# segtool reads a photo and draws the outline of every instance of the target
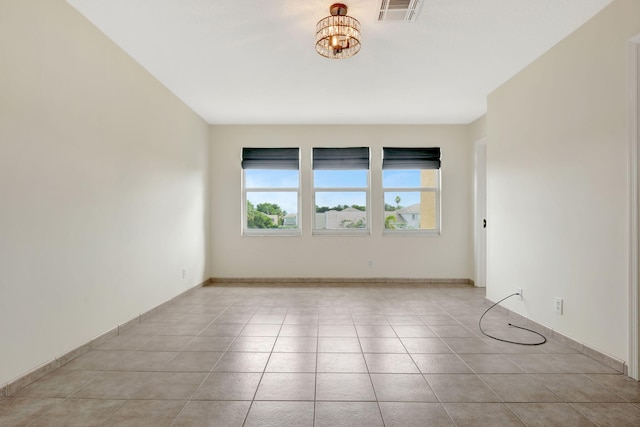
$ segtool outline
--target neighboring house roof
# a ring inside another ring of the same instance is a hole
[[[418,203],[403,208],[397,211],[398,213],[403,214],[419,214],[420,212],[420,204]]]

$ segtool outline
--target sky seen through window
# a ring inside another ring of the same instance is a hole
[[[275,170],[245,169],[245,186],[247,190],[247,199],[256,206],[261,203],[275,203],[288,213],[297,214],[298,208],[297,193],[284,191],[250,191],[254,189],[296,189],[299,185],[299,170]],[[367,170],[314,170],[314,184],[316,189],[320,190],[324,188],[367,188]],[[420,170],[400,170],[388,169],[383,171],[383,188],[420,188]],[[336,192],[318,192],[316,203],[320,206],[332,207],[338,205],[366,205],[365,192]],[[420,192],[416,191],[390,192],[385,191],[384,203],[397,207],[395,199],[400,196],[400,205],[406,207],[420,202]]]

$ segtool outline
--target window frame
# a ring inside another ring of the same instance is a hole
[[[349,148],[366,148],[368,156],[366,169],[342,167],[334,169],[320,168],[322,169],[316,169],[314,165],[314,149],[311,150],[311,211],[313,216],[312,221],[312,235],[327,236],[371,236],[371,147],[312,147],[315,148],[326,148],[330,149]],[[350,228],[326,229],[316,228],[317,224],[316,199],[317,193],[328,193],[326,192],[343,193],[354,192],[361,193],[365,193],[365,214],[366,228]],[[315,178],[315,170],[332,170],[338,171],[343,170],[366,170],[366,187],[316,187]]]
[[[298,187],[247,187],[246,171],[249,169],[258,170],[270,170],[274,171],[285,170],[295,170],[293,169],[286,169],[253,167],[249,168],[241,167],[241,185],[242,189],[241,202],[241,234],[243,237],[260,236],[302,236],[302,217],[301,213],[302,201],[301,164],[300,147],[277,147],[278,148],[294,148],[298,150],[297,169]],[[249,200],[248,193],[295,193],[297,199],[296,228],[288,228],[256,229],[247,227],[248,215],[247,203]],[[271,149],[276,147],[267,147]],[[243,147],[243,150],[247,147]]]
[[[381,175],[381,209],[383,222],[382,225],[382,236],[440,236],[442,232],[442,216],[441,207],[442,181],[441,177],[442,173],[440,163],[438,160],[438,167],[418,168],[420,167],[382,167],[380,171]],[[407,192],[420,193],[431,192],[435,193],[435,229],[389,229],[385,227],[386,214],[385,205],[385,194],[396,192]],[[435,170],[435,186],[421,186],[405,187],[401,186],[395,187],[386,187],[384,180],[384,171],[387,170]],[[389,147],[395,149],[396,147]]]

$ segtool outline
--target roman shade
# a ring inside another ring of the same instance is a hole
[[[299,169],[299,148],[243,148],[242,155],[242,169],[268,169],[291,170],[295,170]]]
[[[441,165],[440,156],[441,152],[439,147],[430,147],[426,148],[414,147],[409,148],[387,147],[383,147],[383,169],[439,169]]]
[[[313,170],[346,170],[369,169],[370,156],[368,147],[348,147],[344,148],[313,148]]]

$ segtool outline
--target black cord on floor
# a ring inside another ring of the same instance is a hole
[[[490,335],[483,330],[481,324],[484,317],[488,312],[503,301],[511,297],[519,295],[518,293],[514,293],[502,299],[494,304],[486,310],[480,318],[478,325],[482,333],[487,336],[493,339],[504,342],[521,345],[530,346],[534,346],[541,345],[547,342],[547,340],[545,336],[533,330],[523,327],[518,326],[508,323],[508,325],[513,327],[531,332],[538,335],[542,337],[543,341],[534,343],[525,343],[508,340],[500,338]]]

